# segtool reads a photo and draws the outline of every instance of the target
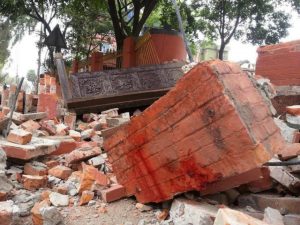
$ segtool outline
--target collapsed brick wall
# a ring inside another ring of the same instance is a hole
[[[256,66],[256,74],[270,79],[273,84],[278,85],[300,85],[300,40],[260,47],[257,51],[258,55]]]
[[[261,165],[267,161],[284,146],[284,141],[281,136],[279,130],[274,123],[269,110],[262,97],[249,78],[235,65],[219,61],[210,61],[198,65],[177,82],[175,87],[163,97],[158,100],[140,115],[132,119],[130,123],[122,127],[115,133],[106,139],[104,145],[107,151],[115,173],[120,184],[124,185],[128,196],[135,195],[140,202],[158,202],[172,198],[176,194],[191,190],[202,190],[206,189],[206,184],[249,171]]]

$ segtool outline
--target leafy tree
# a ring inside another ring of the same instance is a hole
[[[15,35],[15,41],[20,40],[24,34],[26,30],[33,32],[38,22],[43,25],[43,39],[53,30],[51,25],[55,19],[58,19],[61,11],[67,1],[67,0],[12,0],[1,0],[0,5],[0,12],[7,17],[8,17],[13,24]],[[49,57],[49,63],[48,65],[51,70],[54,70],[54,51],[53,47],[48,47]],[[67,26],[64,30],[66,31]]]
[[[64,9],[63,13],[64,19],[68,23],[70,28],[66,36],[69,47],[71,51],[71,54],[80,59],[85,57],[87,60],[90,54],[94,49],[99,47],[104,39],[113,36],[113,29],[112,25],[111,20],[107,11],[104,4],[97,4],[92,1],[87,1],[73,0],[68,3]],[[85,21],[83,25],[83,21]]]
[[[138,37],[140,33],[148,18],[157,5],[160,0],[106,0],[108,11],[110,15],[112,22],[116,39],[118,49],[122,49],[124,39],[129,36]]]
[[[9,43],[10,37],[11,39],[10,25],[9,20],[6,18],[1,18],[0,16],[0,73],[6,61],[10,54],[8,50]]]
[[[29,69],[26,75],[26,79],[34,85],[37,79],[37,76],[35,71],[31,69],[30,71]]]
[[[280,2],[273,0],[209,0],[201,1],[193,0],[192,4],[199,29],[209,38],[213,40],[220,39],[219,59],[223,59],[223,55],[225,47],[231,40],[233,38],[240,40],[249,42],[253,44],[269,44],[278,42],[283,37],[287,36],[287,30],[290,26],[289,21],[289,16],[283,11],[279,10]]]

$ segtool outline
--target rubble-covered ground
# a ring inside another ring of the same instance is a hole
[[[300,179],[299,150],[300,106],[286,107],[287,115],[279,117],[270,104],[274,120],[287,144],[285,149],[272,159],[269,163],[250,172],[253,179],[238,185],[230,184],[227,190],[206,195],[200,192],[189,192],[177,195],[174,199],[154,204],[142,204],[137,201],[134,196],[126,196],[125,188],[118,182],[108,158],[108,154],[103,147],[103,138],[107,135],[114,135],[116,127],[129,122],[139,111],[132,114],[126,113],[119,113],[117,108],[98,113],[89,113],[78,116],[74,113],[64,111],[61,117],[50,118],[47,112],[13,113],[13,121],[7,137],[0,136],[0,225],[25,224],[32,225],[79,225],[83,224],[92,225],[96,224],[111,225],[184,225],[258,224],[295,225],[300,224]],[[274,91],[268,82],[264,80],[257,83],[267,99],[274,95]],[[0,116],[0,128],[2,132],[6,126],[9,112],[8,107],[3,107]],[[235,177],[233,183],[240,178]]]

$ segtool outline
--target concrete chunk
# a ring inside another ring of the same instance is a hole
[[[257,225],[271,225],[269,224],[257,219],[238,211],[227,208],[222,208],[224,209],[219,209],[215,221],[213,225]]]
[[[189,224],[206,225],[212,225],[217,214],[218,208],[215,206],[202,201],[200,202],[179,198],[180,199],[175,199],[172,204],[170,212],[170,217],[175,225]]]

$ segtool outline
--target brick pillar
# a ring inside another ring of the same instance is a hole
[[[37,108],[37,112],[47,112],[48,116],[47,118],[50,119],[54,119],[58,114],[58,98],[56,92],[56,80],[55,78],[45,74],[44,78],[40,78],[39,88],[38,101]]]
[[[133,37],[127,37],[124,41],[123,45],[122,60],[122,68],[127,68],[134,67],[135,65],[135,42]]]
[[[8,106],[9,92],[9,90],[7,89],[3,90],[5,89],[2,90],[2,94],[1,103],[2,107],[7,106]]]
[[[76,59],[74,59],[72,63],[72,69],[71,73],[74,74],[78,73],[79,69],[79,61]]]
[[[102,71],[103,69],[103,57],[102,53],[98,52],[93,52],[91,58],[91,72],[93,72]]]

